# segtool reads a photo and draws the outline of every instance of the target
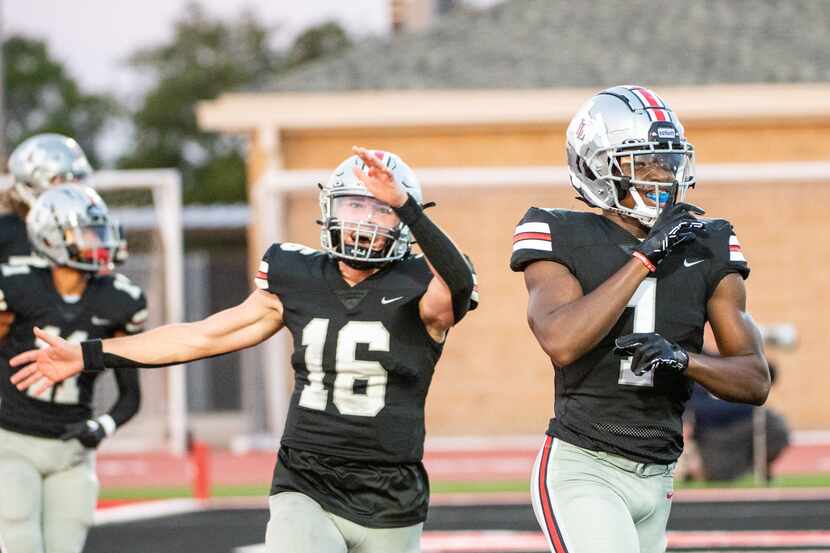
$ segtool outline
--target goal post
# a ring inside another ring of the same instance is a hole
[[[163,323],[178,322],[184,319],[183,236],[181,190],[181,178],[177,169],[137,169],[133,170],[99,170],[84,182],[100,192],[111,192],[131,190],[149,190],[152,196],[152,225],[159,238],[161,264],[163,268],[163,290],[160,296],[162,313]],[[186,451],[187,435],[187,421],[186,378],[184,364],[166,369],[166,383],[167,399],[165,425],[169,450],[175,454],[182,454]],[[0,188],[4,189],[12,184],[10,175],[1,175]],[[112,207],[111,211],[117,219],[120,208]]]

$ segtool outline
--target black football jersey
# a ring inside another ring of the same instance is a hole
[[[430,337],[420,317],[418,305],[433,276],[423,256],[413,256],[391,264],[352,288],[342,278],[335,258],[303,246],[287,243],[273,245],[265,254],[255,281],[258,287],[278,295],[284,307],[283,320],[293,338],[294,349],[292,357],[295,379],[273,490],[297,489],[314,497],[332,511],[351,520],[377,527],[415,524],[425,518],[428,487],[421,463],[425,433],[424,404],[434,369],[443,347]],[[394,480],[404,495],[397,494],[389,486]],[[350,482],[354,489],[345,494],[342,488]]]
[[[59,438],[67,424],[81,421],[92,417],[92,398],[95,380],[100,373],[82,373],[55,386],[41,395],[34,395],[36,386],[22,392],[8,381],[13,371],[8,362],[10,358],[22,352],[44,346],[32,335],[34,326],[78,344],[84,340],[111,337],[120,331],[131,333],[140,332],[147,317],[146,300],[142,289],[122,275],[91,276],[83,295],[74,302],[63,298],[54,287],[50,269],[26,265],[0,265],[0,310],[15,313],[15,319],[8,334],[0,343],[0,427],[20,433],[49,438]]]
[[[630,369],[630,359],[612,355],[615,338],[634,332],[656,332],[693,352],[701,352],[708,300],[723,277],[733,272],[747,278],[750,270],[730,223],[723,220],[706,220],[706,233],[695,241],[671,252],[658,267],[656,272],[641,283],[617,323],[595,348],[570,365],[555,368],[555,416],[550,422],[549,433],[580,447],[618,454],[639,462],[670,463],[677,459],[683,448],[681,415],[691,392],[691,379],[664,371],[650,371],[638,377]],[[522,271],[532,262],[542,260],[554,261],[567,267],[580,283],[584,294],[590,293],[627,263],[640,240],[607,218],[595,213],[531,208],[516,228],[510,267],[515,271]]]
[[[29,258],[32,254],[31,246],[28,237],[25,221],[15,213],[5,213],[0,215],[0,263],[7,263],[15,261],[15,258]]]

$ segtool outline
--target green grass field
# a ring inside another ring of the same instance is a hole
[[[522,480],[520,481],[486,481],[462,482],[440,481],[431,483],[432,493],[488,493],[511,492],[528,492],[529,482]],[[122,500],[161,499],[190,497],[191,491],[188,486],[176,487],[109,488],[103,489],[100,495],[101,500]],[[775,478],[768,487],[830,487],[830,474],[787,475]],[[213,486],[212,495],[216,497],[267,497],[270,487],[267,483],[262,485],[234,486]],[[707,488],[755,488],[751,475],[732,482],[676,483],[676,489]]]

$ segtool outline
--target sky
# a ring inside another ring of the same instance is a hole
[[[83,90],[90,93],[110,93],[125,105],[135,105],[148,84],[144,76],[130,69],[125,62],[129,55],[140,48],[164,43],[172,37],[173,23],[192,0],[0,0],[3,35],[21,34],[46,41],[52,57],[64,63],[70,75],[79,82]],[[340,23],[352,38],[386,34],[390,27],[389,0],[197,0],[210,15],[231,18],[250,8],[264,23],[279,30],[275,35],[278,47],[286,46],[304,29],[323,22],[334,20]],[[99,150],[105,162],[111,162],[129,146],[131,128],[126,121],[114,123],[99,141]],[[464,0],[466,4],[481,7],[490,6],[503,0]]]
[[[67,65],[73,77],[91,92],[104,91],[130,96],[141,82],[139,77],[124,66],[124,59],[138,48],[163,42],[172,35],[172,23],[191,0],[0,0],[2,4],[3,32],[7,34],[20,33],[47,40],[52,55]],[[351,36],[385,34],[389,28],[389,0],[198,0],[208,12],[220,16],[231,17],[248,8],[259,14],[265,23],[284,30],[278,35],[287,43],[302,30],[310,26],[333,19],[339,22]],[[483,6],[494,4],[500,0],[466,0],[468,4]]]
[[[103,91],[130,95],[141,79],[125,66],[124,60],[138,48],[163,42],[172,36],[172,23],[188,4],[188,0],[3,0],[3,30],[6,35],[19,33],[47,40],[52,56],[66,63],[73,76],[89,91]],[[306,27],[335,18],[353,35],[383,34],[388,26],[388,2],[384,0],[234,0],[200,0],[201,4],[213,15],[232,17],[248,7],[261,16],[265,23],[285,30],[280,34],[287,42]]]

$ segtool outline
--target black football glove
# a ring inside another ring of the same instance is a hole
[[[647,266],[652,272],[656,270],[656,266],[662,261],[671,250],[684,243],[692,241],[704,230],[704,223],[696,219],[693,214],[704,214],[704,210],[691,204],[685,203],[677,203],[663,210],[646,238],[639,247],[635,249],[634,255],[642,261],[644,257],[648,261]]]
[[[66,441],[76,439],[86,448],[96,449],[107,435],[105,430],[101,423],[93,419],[70,424],[68,424],[64,427],[64,432],[60,437],[61,440]]]
[[[677,344],[668,340],[656,333],[634,333],[617,338],[615,342],[614,354],[623,357],[631,356],[631,370],[636,376],[640,376],[649,371],[662,370],[669,370],[677,374],[684,375],[688,371],[689,357],[687,352]]]

